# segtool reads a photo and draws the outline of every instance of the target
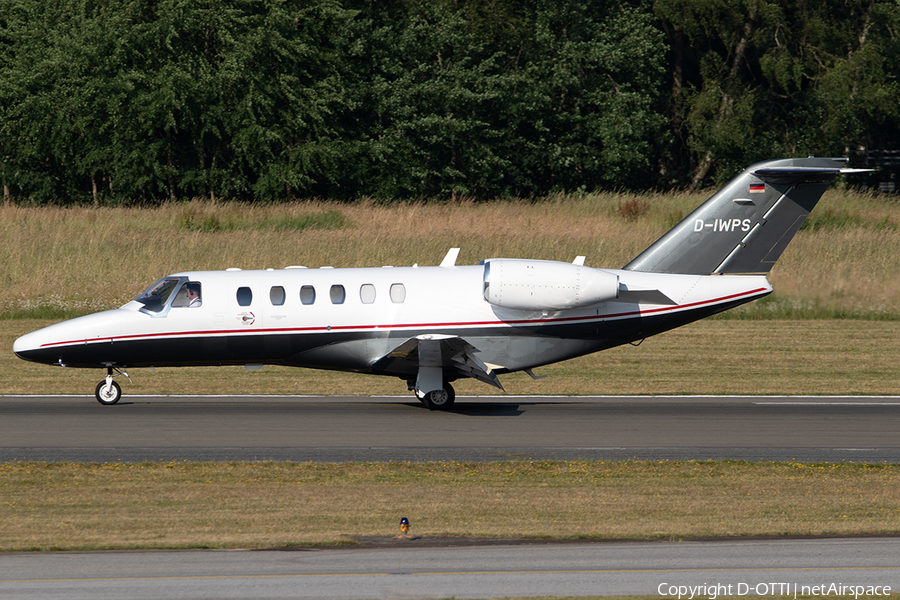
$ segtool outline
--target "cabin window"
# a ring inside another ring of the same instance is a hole
[[[252,302],[252,290],[248,287],[239,287],[236,295],[238,304],[243,307],[250,306]]]
[[[181,307],[195,308],[200,307],[202,303],[201,284],[196,281],[192,281],[186,283],[181,287],[172,303],[172,308],[183,308]]]
[[[396,283],[391,285],[390,290],[390,295],[392,303],[404,303],[406,296],[406,292],[404,284],[400,283]]]
[[[316,296],[315,287],[308,285],[303,285],[300,290],[300,299],[302,304],[306,305],[310,305],[314,304]]]
[[[340,285],[332,285],[330,291],[330,296],[332,304],[343,304],[346,296],[344,286]]]
[[[273,306],[280,306],[284,304],[286,296],[284,288],[280,286],[273,286],[270,290],[270,300]]]
[[[371,304],[375,302],[376,294],[375,286],[371,284],[363,284],[360,289],[360,299],[363,304]]]

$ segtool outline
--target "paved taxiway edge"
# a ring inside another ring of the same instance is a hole
[[[559,544],[462,548],[416,548],[287,552],[269,551],[157,551],[54,553],[0,555],[0,596],[39,600],[65,596],[68,600],[118,598],[192,599],[197,598],[309,598],[362,599],[400,597],[431,598],[486,598],[512,596],[650,595],[673,599],[680,586],[718,585],[732,586],[732,595],[751,593],[788,600],[795,587],[836,584],[900,589],[900,538],[660,543]]]
[[[900,463],[900,449],[854,448],[640,448],[415,448],[394,447],[382,448],[187,448],[0,448],[0,462],[14,461],[115,463],[188,461],[192,462],[271,461],[338,463],[345,462],[408,462],[417,463],[447,461],[478,462],[556,460],[626,461],[631,460],[666,461],[697,461],[718,460],[762,462],[842,463]]]

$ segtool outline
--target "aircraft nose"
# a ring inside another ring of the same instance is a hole
[[[111,346],[112,340],[119,332],[123,314],[119,309],[94,314],[51,325],[20,337],[14,342],[13,351],[20,359],[47,364],[67,364],[71,366],[93,366],[99,363],[93,351]]]
[[[30,333],[27,333],[13,342],[13,352],[20,358],[26,360],[34,360],[34,353],[40,346],[38,331],[34,331]]]
[[[14,342],[13,347],[14,353],[21,358],[21,354],[35,347],[35,331],[17,338]]]
[[[47,362],[45,351],[41,349],[42,344],[46,336],[41,329],[40,330],[24,335],[15,340],[13,347],[14,354],[21,359],[37,362]]]

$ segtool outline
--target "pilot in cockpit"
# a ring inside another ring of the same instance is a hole
[[[185,285],[188,304],[186,305],[190,308],[201,306],[202,302],[200,295],[200,283],[190,282]]]

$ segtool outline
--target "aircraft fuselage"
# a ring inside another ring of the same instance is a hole
[[[638,340],[766,295],[772,290],[765,276],[720,276],[664,275],[614,270],[605,271],[619,276],[619,298],[569,310],[511,309],[490,305],[484,298],[484,266],[289,269],[261,271],[218,271],[177,273],[163,280],[199,283],[202,295],[200,307],[179,306],[173,296],[155,312],[136,300],[122,307],[53,325],[18,339],[14,352],[23,359],[73,367],[141,367],[272,364],[341,370],[414,378],[415,368],[403,365],[378,367],[378,362],[407,339],[434,334],[463,338],[477,349],[479,358],[497,373],[529,369]],[[642,290],[655,290],[660,293],[643,297]]]

